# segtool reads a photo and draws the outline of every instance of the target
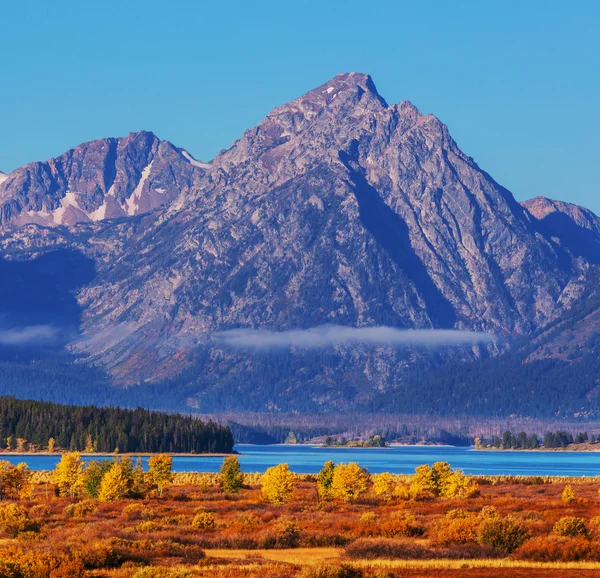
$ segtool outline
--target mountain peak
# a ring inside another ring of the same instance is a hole
[[[365,93],[378,101],[382,106],[387,108],[387,103],[383,97],[379,94],[375,85],[370,75],[357,72],[351,72],[349,73],[339,73],[327,82],[320,86],[310,91],[298,100],[311,100],[315,97],[324,102],[331,102],[342,94],[357,95],[361,96]]]

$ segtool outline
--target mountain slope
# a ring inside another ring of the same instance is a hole
[[[172,201],[190,186],[196,174],[209,170],[210,166],[194,160],[187,152],[177,148],[167,141],[161,141],[152,133],[142,131],[123,138],[108,138],[83,144],[47,162],[35,162],[18,169],[0,179],[0,224],[22,225],[28,223],[47,225],[72,225],[81,222],[141,214]]]
[[[48,251],[66,248],[94,261],[94,277],[75,290],[81,318],[80,333],[69,341],[69,349],[109,372],[118,384],[144,383],[163,404],[185,404],[202,409],[343,409],[369,400],[376,391],[390,391],[405,382],[412,367],[487,357],[507,345],[442,349],[339,346],[320,352],[255,353],[224,348],[215,338],[223,329],[250,327],[277,330],[306,328],[328,323],[352,326],[390,325],[401,328],[452,328],[490,331],[507,338],[530,333],[547,324],[582,296],[591,261],[551,234],[546,226],[457,147],[444,124],[432,115],[423,115],[408,101],[388,106],[367,74],[343,74],[274,111],[211,162],[210,170],[193,165],[179,150],[162,140],[143,155],[116,197],[124,213],[142,179],[143,168],[152,165],[141,191],[149,190],[159,182],[176,187],[165,207],[138,203],[129,218],[86,222],[50,229],[32,224],[13,230],[26,213],[4,211],[11,223],[0,239],[7,259],[30,259]],[[38,196],[16,186],[15,170],[0,188],[0,196],[18,199],[22,210],[42,210],[41,199],[67,198],[68,191],[93,189],[98,198],[90,208],[106,203],[110,188],[98,161],[88,179],[61,182],[59,196],[50,185]]]

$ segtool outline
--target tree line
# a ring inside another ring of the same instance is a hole
[[[183,453],[231,453],[234,441],[230,428],[210,420],[206,422],[195,417],[138,409],[124,409],[117,407],[71,406],[39,401],[21,400],[11,397],[0,397],[0,449],[27,451],[63,449],[73,451],[80,451],[110,453],[114,452]]]
[[[560,448],[564,448],[572,444],[579,444],[588,442],[594,445],[598,441],[593,434],[590,438],[586,432],[580,432],[574,436],[568,432],[560,430],[553,432],[547,430],[543,438],[534,433],[530,434],[522,431],[515,435],[510,430],[506,430],[501,436],[495,436],[491,439],[486,441],[479,438],[475,438],[475,444],[478,449],[486,447],[491,447],[504,450],[513,449],[537,449],[541,447],[549,449]]]

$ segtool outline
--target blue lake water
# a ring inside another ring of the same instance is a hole
[[[298,473],[317,473],[325,461],[331,460],[337,463],[354,461],[367,468],[369,472],[413,473],[416,466],[426,463],[431,464],[437,461],[448,461],[453,468],[458,468],[469,474],[508,475],[548,475],[593,476],[600,475],[600,452],[552,452],[476,451],[472,448],[444,446],[394,446],[387,448],[325,448],[301,445],[274,445],[264,446],[239,444],[234,449],[240,453],[239,459],[243,472],[264,472],[268,467],[287,462],[292,470]],[[173,471],[217,472],[224,458],[217,457],[187,456],[173,458]],[[0,459],[8,459],[11,463],[26,462],[32,470],[49,470],[54,468],[60,457],[28,455],[4,457],[0,453]]]

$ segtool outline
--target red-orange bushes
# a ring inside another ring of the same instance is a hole
[[[462,544],[477,543],[477,533],[480,522],[480,517],[464,510],[450,510],[445,517],[435,520],[430,529],[429,534],[433,541],[439,545]]]
[[[26,552],[22,550],[4,550],[0,552],[0,576],[10,578],[83,578],[85,574],[83,565],[81,561],[65,555],[57,554]]]
[[[582,560],[593,561],[600,561],[600,545],[581,536],[571,538],[552,535],[546,536],[538,536],[527,541],[513,554],[520,559],[542,562],[566,561],[578,561]]]

